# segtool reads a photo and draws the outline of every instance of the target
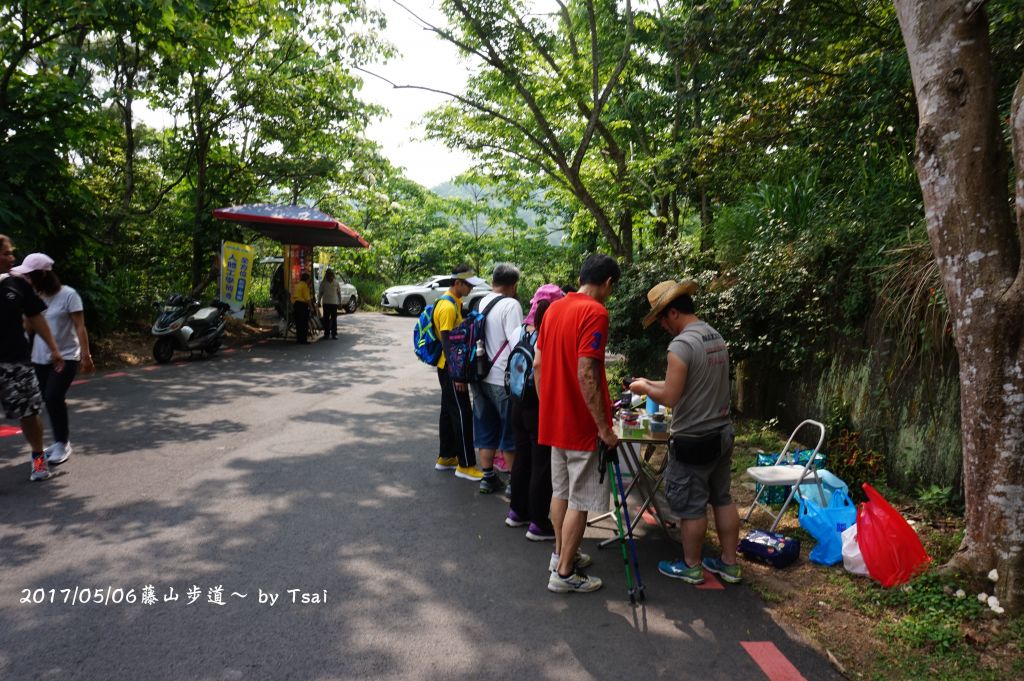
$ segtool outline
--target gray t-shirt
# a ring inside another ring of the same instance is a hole
[[[673,408],[673,416],[670,430],[671,434],[704,434],[720,428],[730,423],[730,395],[728,347],[721,335],[707,323],[700,321],[687,326],[670,343],[668,349],[687,365],[687,378],[682,396]]]
[[[81,348],[71,313],[83,311],[82,299],[73,288],[65,285],[53,296],[40,296],[47,305],[44,315],[63,359],[77,361],[81,359]],[[38,364],[49,364],[52,360],[49,349],[41,337],[36,336],[32,351],[32,362]]]

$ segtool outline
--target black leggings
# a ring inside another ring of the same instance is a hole
[[[78,371],[79,361],[65,360],[62,372],[56,372],[52,364],[33,364],[37,378],[53,432],[54,442],[69,443],[69,418],[65,397]]]
[[[338,305],[324,303],[323,308],[322,321],[324,337],[330,337],[337,338],[337,331]]]
[[[512,402],[512,420],[516,441],[516,454],[511,473],[512,493],[510,499],[510,507],[522,519],[531,521],[543,531],[553,534],[549,513],[552,495],[551,462],[551,447],[538,444],[538,423],[539,409],[536,396],[529,400],[520,403]]]
[[[307,343],[308,339],[310,312],[310,307],[308,303],[304,302],[294,302],[293,307],[296,335],[298,343]]]

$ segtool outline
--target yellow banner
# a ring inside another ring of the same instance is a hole
[[[239,243],[226,241],[222,243],[221,262],[220,299],[230,305],[233,311],[238,312],[244,309],[248,297],[253,268],[254,247]]]

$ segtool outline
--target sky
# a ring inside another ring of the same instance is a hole
[[[420,120],[427,111],[443,103],[446,98],[441,95],[413,89],[395,89],[389,83],[363,72],[364,86],[360,96],[365,101],[380,104],[391,112],[389,116],[371,126],[367,135],[382,146],[384,154],[395,165],[404,168],[406,177],[428,188],[436,186],[467,170],[471,164],[471,158],[462,152],[450,150],[442,144],[423,140],[424,130]],[[386,39],[397,47],[400,54],[387,63],[370,65],[365,68],[399,85],[415,85],[455,92],[461,92],[467,77],[467,66],[452,45],[437,38],[392,0],[370,0],[368,4],[383,11],[387,17]],[[443,23],[438,0],[403,0],[403,4],[419,16],[435,24]]]

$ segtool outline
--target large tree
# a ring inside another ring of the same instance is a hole
[[[949,303],[960,364],[961,413],[967,533],[952,566],[983,572],[998,566],[997,596],[1010,611],[1024,610],[1024,269],[1021,265],[1024,245],[1024,76],[1019,81],[1012,99],[1010,123],[1016,180],[1010,192],[1006,153],[984,0],[894,0],[910,61],[919,115],[916,164],[924,201],[928,233]]]

